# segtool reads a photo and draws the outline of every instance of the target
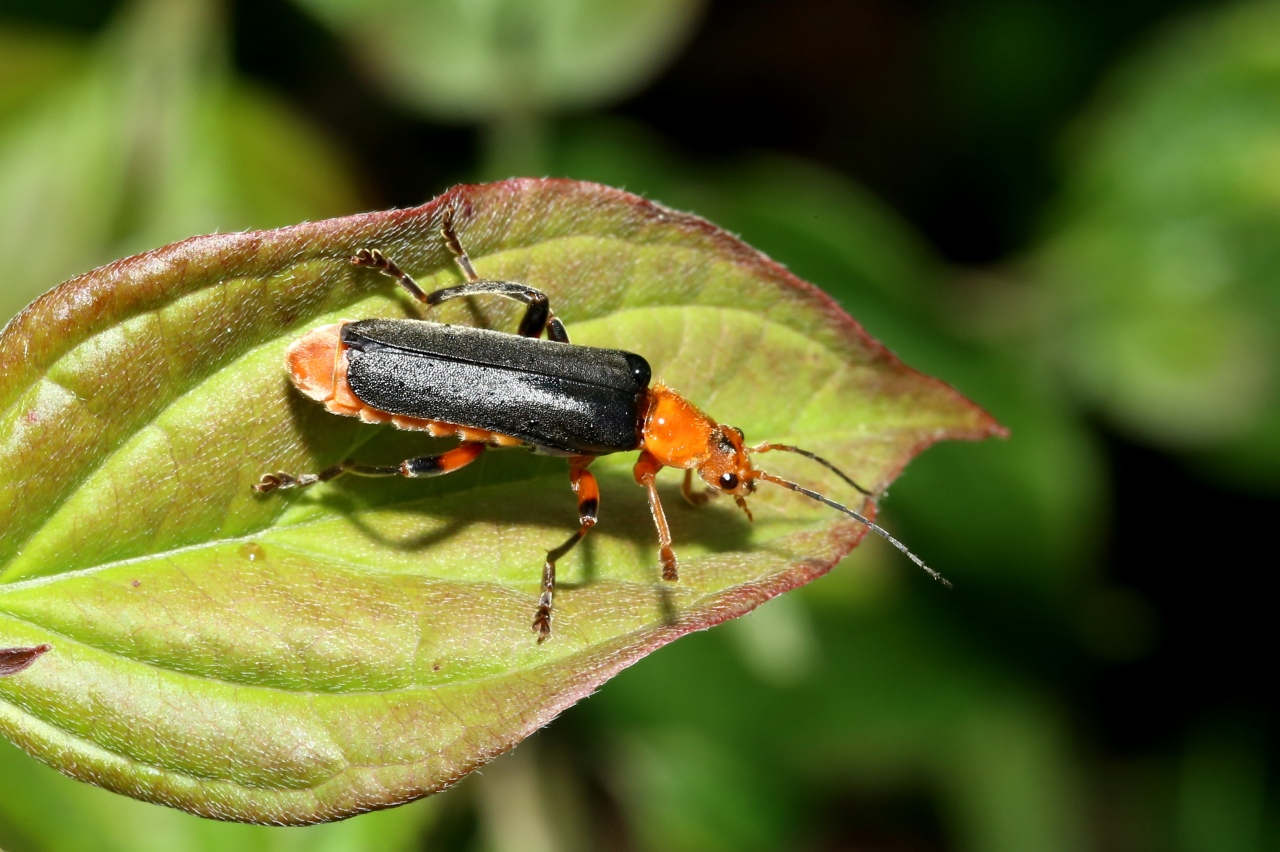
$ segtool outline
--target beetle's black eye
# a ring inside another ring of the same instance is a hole
[[[727,490],[731,490],[736,489],[739,481],[737,475],[730,473],[723,473],[719,479],[719,484],[722,489]]]

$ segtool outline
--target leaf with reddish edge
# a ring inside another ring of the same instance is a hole
[[[830,570],[863,536],[866,528],[794,493],[764,486],[752,499],[755,524],[724,500],[696,509],[683,505],[672,473],[661,485],[682,566],[678,583],[660,581],[654,532],[643,493],[630,478],[633,454],[604,457],[595,466],[604,497],[600,525],[561,567],[553,636],[541,645],[530,630],[544,550],[561,542],[576,519],[563,462],[518,451],[490,452],[465,470],[430,482],[340,479],[301,493],[257,495],[249,487],[267,470],[312,471],[347,457],[384,463],[431,450],[429,438],[330,415],[290,388],[283,365],[283,350],[307,329],[343,318],[415,316],[416,308],[389,279],[347,262],[359,247],[378,247],[430,289],[461,279],[438,231],[447,209],[482,276],[526,282],[545,290],[576,342],[629,349],[651,360],[655,376],[754,439],[797,444],[831,459],[877,492],[917,453],[938,439],[981,439],[1003,431],[989,416],[944,385],[904,366],[818,290],[707,222],[603,186],[558,180],[516,180],[455,189],[419,209],[366,214],[271,231],[197,237],[113,264],[67,282],[29,306],[0,335],[0,628],[0,646],[55,648],[0,684],[0,730],[28,752],[69,774],[133,796],[228,820],[308,824],[392,805],[445,788],[537,729],[623,668],[685,633],[715,625]],[[764,467],[847,502],[858,496],[825,469],[795,455],[769,453]],[[496,299],[436,308],[438,319],[513,328],[519,306]]]

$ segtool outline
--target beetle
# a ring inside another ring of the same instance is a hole
[[[447,215],[440,232],[467,282],[428,293],[378,249],[360,248],[349,261],[390,276],[426,309],[460,297],[491,295],[520,301],[527,306],[515,334],[415,319],[369,319],[334,323],[310,331],[290,346],[285,359],[293,385],[333,413],[460,440],[451,450],[383,466],[347,460],[313,474],[266,473],[253,488],[260,493],[310,486],[342,475],[428,477],[452,473],[475,461],[489,447],[523,446],[539,453],[567,457],[570,485],[577,497],[579,527],[565,542],[547,553],[532,628],[542,643],[551,633],[556,564],[598,523],[599,488],[588,466],[601,455],[639,450],[633,477],[646,491],[658,539],[662,579],[676,582],[679,568],[665,514],[656,486],[656,474],[665,467],[685,470],[682,492],[687,501],[700,506],[713,494],[727,494],[752,519],[746,500],[761,480],[795,491],[852,517],[894,545],[938,581],[951,585],[894,537],[861,514],[817,492],[755,467],[750,455],[776,451],[795,453],[821,464],[865,496],[874,496],[827,460],[799,447],[769,442],[748,446],[741,429],[718,423],[672,389],[652,380],[649,362],[633,352],[571,344],[563,322],[553,313],[546,293],[521,283],[485,279],[478,275]],[[694,490],[694,472],[710,487]]]

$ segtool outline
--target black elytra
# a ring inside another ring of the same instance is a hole
[[[546,341],[483,329],[414,320],[367,319],[346,324],[341,331],[348,358],[347,380],[354,394],[368,405],[397,415],[460,424],[518,438],[538,451],[559,455],[601,455],[638,449],[642,442],[644,406],[652,369],[644,358],[632,352]]]

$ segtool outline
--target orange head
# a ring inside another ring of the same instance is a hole
[[[734,426],[716,425],[708,454],[704,461],[695,469],[707,484],[720,491],[739,498],[755,491],[755,479],[757,474],[748,455],[750,449],[745,446],[743,431]]]

